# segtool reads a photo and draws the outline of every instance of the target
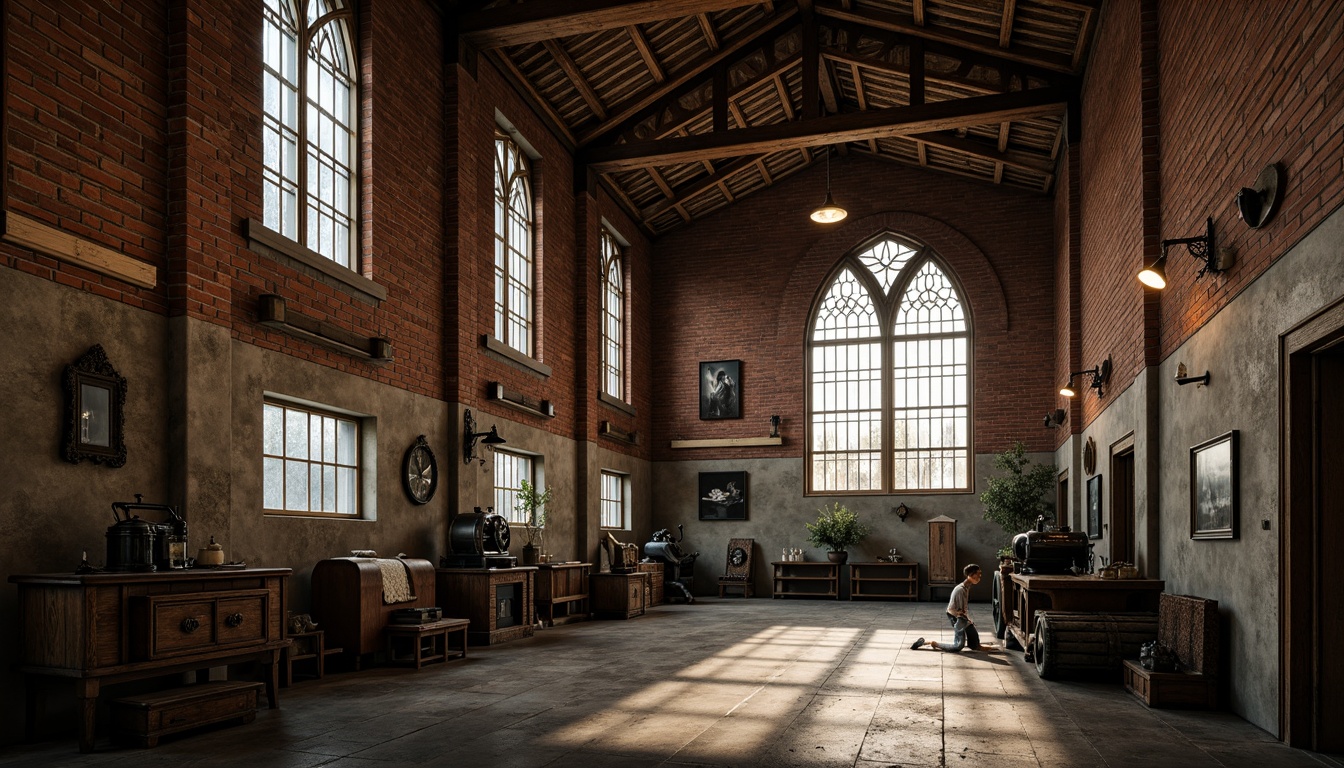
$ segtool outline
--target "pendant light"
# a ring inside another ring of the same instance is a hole
[[[830,148],[828,144],[826,148],[826,174],[827,180],[826,195],[823,204],[811,213],[810,217],[814,222],[826,224],[836,223],[847,217],[847,211],[835,203],[832,198],[829,165]]]

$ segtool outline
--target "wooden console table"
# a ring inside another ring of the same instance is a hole
[[[828,562],[804,562],[800,561],[784,562],[772,562],[774,573],[772,591],[772,598],[789,597],[822,598],[839,599],[840,564]]]
[[[589,617],[589,578],[591,563],[539,563],[536,584],[536,608],[538,619],[547,626],[585,620]]]
[[[893,600],[918,600],[919,594],[918,582],[919,562],[857,562],[849,564],[850,586],[849,600],[864,599]]]
[[[200,680],[211,667],[253,661],[262,668],[269,706],[277,709],[281,651],[291,642],[283,636],[289,568],[258,568],[242,570],[198,569],[150,573],[125,573],[14,575],[8,581],[17,585],[22,638],[18,670],[27,675],[27,735],[34,739],[42,707],[37,677],[74,679],[82,711],[79,735],[80,751],[93,751],[96,728],[95,716],[100,686],[194,670]]]
[[[1011,578],[1016,587],[1016,605],[1007,632],[1028,654],[1033,647],[1037,611],[1097,612],[1102,613],[1143,612],[1157,612],[1164,581],[1152,579],[1102,579],[1094,575],[1046,575],[1013,573]]]
[[[535,578],[539,567],[526,566],[511,568],[436,569],[436,600],[443,609],[444,616],[469,619],[468,641],[473,645],[489,645],[533,636],[535,620]]]

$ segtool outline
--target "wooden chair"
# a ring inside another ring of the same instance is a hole
[[[726,589],[742,589],[744,599],[754,597],[753,572],[753,560],[754,538],[734,538],[729,541],[727,551],[726,574],[718,579],[718,594],[720,598],[724,597]]]
[[[1217,601],[1198,597],[1163,593],[1160,597],[1158,620],[1158,641],[1175,652],[1180,666],[1178,672],[1157,672],[1144,669],[1138,661],[1124,660],[1125,687],[1149,707],[1172,708],[1215,709],[1219,707],[1219,621]]]

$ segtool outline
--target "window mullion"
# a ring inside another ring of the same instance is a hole
[[[309,202],[307,184],[309,157],[308,111],[309,50],[315,30],[306,24],[308,2],[303,2],[297,22],[298,27],[296,61],[297,113],[296,117],[297,149],[296,241],[308,248],[307,227]]]

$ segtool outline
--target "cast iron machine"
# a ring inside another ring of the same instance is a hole
[[[679,595],[688,604],[695,602],[690,588],[693,583],[693,565],[699,555],[699,551],[686,554],[679,543],[684,540],[683,525],[678,525],[679,537],[673,537],[667,528],[652,533],[651,541],[645,544],[643,548],[646,561],[663,563],[664,585],[666,597],[670,601],[674,595]]]

